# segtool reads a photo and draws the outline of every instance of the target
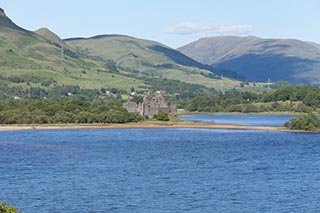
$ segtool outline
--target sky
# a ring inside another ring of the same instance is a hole
[[[174,48],[179,47],[203,37],[227,35],[247,36],[251,35],[266,38],[291,38],[320,43],[320,0],[156,0],[152,1],[148,0],[55,0],[48,1],[40,0],[0,0],[0,7],[4,9],[6,14],[18,25],[29,30],[35,30],[42,27],[47,27],[62,38],[81,37],[89,37],[104,34],[123,34],[145,39],[155,40]]]

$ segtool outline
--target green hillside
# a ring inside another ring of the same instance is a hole
[[[31,86],[36,87],[40,87],[45,82],[50,84],[49,87],[65,85],[76,85],[82,88],[87,88],[91,89],[105,87],[105,88],[112,87],[128,90],[132,87],[145,86],[144,82],[138,79],[110,72],[106,67],[106,63],[82,57],[69,47],[65,45],[62,52],[61,45],[63,41],[48,30],[43,29],[36,31],[40,35],[23,29],[13,23],[5,14],[2,9],[0,12],[0,80],[2,85],[27,87]]]
[[[269,77],[273,81],[285,80],[296,83],[320,84],[320,50],[318,45],[314,43],[305,42],[293,39],[263,39],[251,36],[247,37],[226,36],[203,38],[179,48],[179,51],[200,62],[220,68],[220,69],[227,68],[231,69],[246,77],[250,81],[266,81]]]
[[[171,94],[187,91],[193,91],[195,87],[200,91],[204,91],[210,88],[220,88],[221,83],[220,76],[223,71],[199,63],[175,50],[157,42],[119,35],[105,35],[92,37],[87,39],[79,38],[63,40],[48,29],[42,28],[34,32],[21,28],[15,24],[5,15],[4,11],[0,9],[0,90],[6,90],[11,87],[16,91],[22,91],[23,89],[38,88],[46,91],[53,90],[57,87],[76,86],[82,89],[100,90],[101,88],[121,90],[123,94],[128,92],[134,87],[138,92],[147,89],[157,90],[166,88]],[[224,89],[231,89],[240,85],[239,81],[227,79],[228,74],[236,76],[231,72],[226,72],[224,80]],[[172,89],[180,87],[178,92]]]
[[[57,35],[51,31],[47,28],[41,28],[33,32],[43,37],[49,41],[49,43],[51,43],[57,46],[63,47],[67,49],[73,49],[68,45]]]
[[[125,73],[133,74],[140,76],[146,76],[154,78],[160,77],[177,80],[188,83],[203,85],[209,87],[218,87],[220,84],[220,75],[217,70],[199,63],[177,51],[160,43],[153,41],[140,39],[123,35],[102,35],[89,38],[73,38],[65,40],[65,42],[83,54],[108,62],[112,61],[119,70]],[[236,81],[227,80],[225,85],[230,88],[240,84]]]

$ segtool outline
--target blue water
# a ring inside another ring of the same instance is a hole
[[[184,120],[189,120],[207,122],[211,122],[227,124],[237,124],[255,126],[283,126],[283,124],[287,121],[288,121],[294,117],[294,115],[250,115],[244,114],[246,115],[232,114],[211,114],[207,115],[184,115],[179,117]]]
[[[105,130],[77,130],[0,132],[0,199],[17,206],[26,213],[97,212],[138,213],[163,212],[169,213],[184,212],[320,212],[320,134],[309,134],[261,131],[183,129],[107,129]]]

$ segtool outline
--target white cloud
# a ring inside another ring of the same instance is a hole
[[[188,22],[182,22],[174,25],[170,27],[167,31],[167,32],[172,34],[189,35],[213,35],[217,34],[219,35],[224,34],[228,34],[239,35],[248,34],[253,31],[253,27],[250,25],[232,25],[210,24],[203,24]]]

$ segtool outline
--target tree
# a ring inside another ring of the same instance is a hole
[[[157,115],[154,116],[154,118],[160,121],[169,121],[169,118],[168,113],[160,111]]]
[[[304,101],[302,102],[308,106],[319,107],[320,105],[320,96],[319,92],[311,92],[307,94],[303,100]]]
[[[291,130],[300,130],[315,131],[319,131],[320,129],[320,121],[315,114],[311,113],[307,113],[309,114],[302,114],[292,119],[288,122],[285,123],[284,126]]]
[[[15,207],[13,206],[7,206],[5,202],[0,202],[0,213],[21,213],[21,211]]]

